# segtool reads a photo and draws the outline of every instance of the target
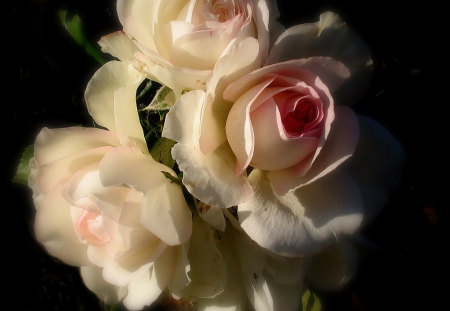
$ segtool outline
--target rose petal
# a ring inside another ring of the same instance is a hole
[[[200,90],[196,90],[183,94],[167,114],[162,134],[162,136],[177,141],[175,142],[186,144],[192,146],[199,146],[200,130],[200,126],[201,110],[206,99],[206,93]]]
[[[235,158],[229,147],[224,146],[205,156],[199,149],[199,130],[201,110],[206,94],[202,91],[192,91],[183,95],[167,115],[163,132],[163,136],[174,140],[179,143],[172,148],[172,155],[183,172],[183,182],[191,193],[203,202],[214,207],[229,207],[243,201],[251,192],[245,176],[235,176]],[[222,187],[225,183],[228,187]]]
[[[43,165],[39,165],[38,169],[36,174],[30,176],[31,182],[39,186],[36,192],[49,192],[58,183],[66,180],[72,176],[78,171],[95,163],[101,160],[104,155],[114,147],[107,146],[109,147],[100,147],[76,153],[72,156],[68,156]]]
[[[244,170],[248,167],[253,156],[254,148],[254,135],[255,135],[250,118],[250,111],[255,100],[272,81],[275,78],[268,78],[268,79],[260,83],[253,87],[237,100],[231,108],[226,123],[226,133],[228,142],[237,159],[236,170],[236,175],[241,175]]]
[[[236,44],[230,44],[230,49],[219,59],[214,68],[212,77],[208,84],[208,92],[214,100],[207,101],[202,111],[201,128],[200,147],[203,153],[207,154],[211,152],[226,141],[225,125],[228,113],[231,107],[231,103],[223,100],[222,96],[223,92],[228,85],[239,77],[254,70],[260,66],[260,58],[258,42],[253,38],[248,37]]]
[[[234,102],[245,92],[253,86],[263,81],[270,74],[280,72],[289,72],[289,74],[299,78],[301,80],[308,79],[308,76],[305,76],[307,72],[312,73],[314,77],[319,77],[327,87],[328,89],[333,90],[337,88],[341,84],[349,77],[349,70],[340,62],[328,57],[312,57],[305,59],[297,59],[275,64],[271,64],[254,71],[240,78],[229,85],[223,95],[225,99]],[[310,82],[309,85],[314,84],[314,82]]]
[[[253,156],[251,160],[253,166],[263,170],[278,170],[290,167],[302,161],[307,157],[311,155],[318,146],[319,139],[312,137],[307,137],[287,138],[278,107],[274,100],[272,99],[258,107],[251,115],[251,121],[254,131],[255,148]]]
[[[105,281],[102,276],[102,268],[97,267],[93,266],[84,266],[80,268],[81,277],[83,281],[87,288],[96,294],[104,303],[112,305],[118,303],[124,297],[126,293],[124,288],[117,287]]]
[[[225,144],[206,156],[191,146],[183,144],[176,144],[172,150],[172,155],[179,165],[179,169],[183,171],[183,183],[191,194],[203,202],[213,207],[230,207],[246,201],[252,193],[251,188],[245,175],[240,176],[236,176],[235,171],[235,157],[230,148]]]
[[[209,206],[207,210],[200,210],[200,207],[199,210],[199,216],[207,223],[212,226],[215,230],[225,231],[226,225],[225,217],[223,214],[222,210],[218,208],[211,208]]]
[[[172,280],[170,282],[167,286],[170,292],[176,299],[180,299],[183,295],[183,293],[190,281],[188,277],[188,272],[190,268],[189,260],[187,256],[187,249],[186,245],[181,245],[176,248],[176,260],[177,264],[173,272]]]
[[[137,52],[135,55],[136,59],[145,64],[144,70],[147,72],[150,79],[155,80],[175,91],[180,93],[185,90],[198,89],[205,89],[206,83],[210,78],[212,74],[212,70],[200,70],[188,68],[173,67],[172,65],[161,62],[160,57],[151,54],[146,51],[146,53]]]
[[[126,63],[117,61],[110,61],[101,67],[93,76],[86,87],[85,94],[85,98],[88,110],[91,115],[98,124],[107,128],[112,131],[116,131],[116,118],[114,100],[115,91],[123,87],[137,88],[137,86],[144,78],[141,74],[130,65]],[[131,105],[135,105],[135,98],[130,100],[125,103]]]
[[[295,168],[269,172],[268,175],[274,189],[280,195],[284,195],[289,191],[309,184],[324,176],[334,170],[352,155],[357,143],[359,136],[359,127],[357,118],[352,110],[344,106],[340,106],[335,108],[336,117],[331,129],[330,134],[323,147],[318,154],[309,171],[303,176],[297,173]]]
[[[163,241],[169,245],[176,245],[181,244],[189,240],[192,232],[192,216],[188,206],[185,200],[180,186],[172,183],[167,178],[166,182],[157,187],[147,190],[143,198],[141,220],[142,225],[148,230],[157,236]]]
[[[253,170],[249,177],[254,193],[250,200],[238,206],[238,213],[241,226],[250,237],[260,245],[278,254],[286,256],[301,256],[313,254],[318,252],[340,237],[354,233],[361,225],[363,212],[363,208],[358,187],[350,177],[339,171],[330,174],[316,182],[280,197],[272,189],[268,178],[262,171]]]
[[[204,298],[209,298],[214,297],[223,292],[227,281],[226,272],[226,263],[217,246],[218,240],[214,230],[206,223],[195,216],[193,223],[193,233],[190,245],[188,256],[191,268],[189,274],[191,282],[187,287],[184,294],[189,297]]]
[[[241,22],[235,18],[236,20],[225,23],[220,27],[211,29],[199,30],[181,35],[173,42],[170,52],[170,58],[175,66],[206,70],[209,69],[213,69],[219,58],[232,39],[236,36],[237,28],[241,26]],[[177,23],[172,22],[171,28],[173,29]]]
[[[93,128],[69,127],[70,128],[51,129],[43,128],[38,135],[34,147],[34,156],[39,166],[42,165],[71,156],[80,152],[107,146],[118,146],[119,142],[116,135],[108,131]]]
[[[370,81],[372,69],[372,62],[370,52],[368,48],[355,32],[348,27],[337,15],[331,12],[327,12],[320,15],[320,21],[314,23],[302,24],[294,26],[286,30],[278,39],[272,47],[268,61],[268,63],[277,63],[293,59],[306,58],[314,56],[329,56],[343,62],[349,69],[351,73],[351,77],[339,92],[344,103],[351,103],[361,96],[368,86]],[[301,46],[297,42],[302,42]]]
[[[313,257],[313,259],[309,268],[307,277],[315,288],[322,291],[339,290],[352,278],[355,273],[358,260],[358,254],[356,249],[347,241],[343,240],[339,244],[334,245]]]
[[[148,190],[170,182],[160,171],[164,171],[176,176],[172,170],[166,166],[157,162],[150,157],[141,153],[137,148],[127,147],[120,147],[112,150],[104,156],[99,165],[100,177],[102,184],[106,187],[120,185],[127,185],[145,194]]]
[[[42,243],[47,252],[70,265],[79,266],[83,266],[91,264],[87,257],[86,252],[87,246],[80,242],[75,232],[70,212],[70,205],[61,195],[63,185],[60,184],[55,186],[51,192],[47,193],[44,199],[40,203],[35,202],[37,211],[34,228],[37,240]]]
[[[140,274],[135,277],[128,285],[127,288],[128,292],[126,297],[123,299],[123,303],[128,310],[142,310],[144,307],[149,305],[157,299],[163,290],[164,288],[159,286],[154,270],[154,265],[142,270]]]
[[[122,31],[118,31],[102,37],[98,43],[101,47],[102,52],[111,54],[113,56],[123,61],[126,61],[134,64],[136,61],[134,55],[139,49],[133,41]]]
[[[125,146],[136,146],[144,153],[148,153],[147,145],[145,139],[143,130],[140,122],[136,104],[136,91],[141,81],[138,81],[136,84],[125,87],[119,88],[114,94],[115,129],[121,144]]]
[[[345,169],[356,181],[360,187],[365,208],[367,215],[366,222],[369,222],[380,210],[386,202],[390,194],[398,185],[401,179],[401,175],[405,162],[406,157],[405,152],[399,143],[385,128],[375,121],[366,117],[359,117],[361,136],[353,156],[346,164]]]
[[[224,291],[213,298],[204,298],[198,300],[197,307],[199,311],[241,311],[248,310],[247,299],[243,285],[239,266],[235,256],[235,252],[233,248],[234,238],[231,231],[227,230],[221,237],[223,237],[217,245],[226,263],[226,283]]]

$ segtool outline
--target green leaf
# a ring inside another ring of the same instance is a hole
[[[101,52],[93,44],[89,42],[84,33],[81,18],[76,14],[72,14],[65,10],[59,10],[57,13],[60,21],[66,30],[75,41],[79,45],[84,49],[86,53],[96,60],[99,64],[104,64],[105,62]]]
[[[321,311],[322,309],[322,305],[319,298],[313,293],[308,289],[309,290],[306,290],[302,296],[302,311]]]
[[[28,178],[30,170],[30,161],[34,154],[34,149],[33,145],[31,145],[26,148],[22,154],[22,156],[15,175],[12,180],[13,182],[20,183],[26,185],[28,185]]]
[[[162,86],[157,92],[150,104],[146,107],[145,106],[144,110],[155,111],[168,110],[174,105],[176,101],[176,97],[174,92],[169,88],[166,86]]]
[[[151,156],[157,161],[171,168],[175,167],[175,161],[172,157],[171,155],[171,151],[172,147],[177,143],[175,141],[162,137],[160,137],[152,147],[150,151]]]

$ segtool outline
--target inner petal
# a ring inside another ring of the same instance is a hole
[[[283,117],[282,122],[287,134],[294,136],[299,136],[305,132],[308,129],[312,127],[311,125],[317,121],[320,115],[320,112],[317,106],[309,97],[304,97],[299,100],[296,109],[288,113]]]

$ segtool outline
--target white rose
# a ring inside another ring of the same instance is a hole
[[[37,239],[50,254],[69,264],[80,267],[84,283],[101,298],[109,303],[122,300],[128,309],[137,310],[153,302],[167,286],[177,295],[188,281],[184,272],[186,254],[182,244],[190,239],[192,228],[192,217],[180,187],[166,178],[160,171],[164,171],[176,176],[172,170],[152,159],[148,152],[138,118],[135,100],[135,90],[144,77],[129,65],[119,62],[110,62],[99,69],[87,87],[86,99],[90,112],[96,121],[110,130],[76,127],[51,130],[43,129],[37,138],[35,145],[34,167],[30,176],[30,185],[33,189],[36,208],[35,230]]]
[[[247,48],[257,49],[261,60],[267,58],[269,45],[269,25],[279,15],[274,0],[222,0],[218,1],[204,0],[117,0],[117,12],[124,31],[113,33],[102,38],[100,44],[104,51],[123,60],[130,61],[147,72],[150,78],[178,91],[185,89],[204,89],[212,70],[220,59],[227,55],[232,47],[249,38],[246,42]]]

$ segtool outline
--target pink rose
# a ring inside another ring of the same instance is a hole
[[[307,59],[295,60],[268,66],[248,74],[229,85],[224,94],[224,98],[234,103],[228,115],[226,126],[227,139],[237,159],[236,173],[240,175],[250,166],[269,172],[268,176],[276,192],[281,195],[319,178],[336,167],[352,154],[358,139],[358,124],[355,114],[345,106],[335,107],[331,92],[339,86],[349,75],[348,70],[340,63],[330,58],[315,57]]]
[[[347,105],[354,103],[354,94],[361,94],[370,76],[372,62],[369,51],[359,38],[335,13],[327,12],[321,15],[319,22],[293,26],[280,35],[271,49],[266,65],[261,68],[251,63],[237,74],[227,74],[234,65],[232,59],[217,65],[206,91],[196,90],[183,94],[167,115],[163,135],[176,141],[171,153],[183,172],[183,183],[190,192],[200,200],[214,207],[238,207],[237,215],[241,228],[259,245],[277,254],[294,257],[316,254],[359,230],[366,219],[374,215],[387,199],[389,193],[395,186],[403,161],[403,151],[395,139],[381,126],[375,122],[356,115]],[[246,49],[236,49],[235,53],[244,54]],[[244,59],[236,56],[237,61]]]

